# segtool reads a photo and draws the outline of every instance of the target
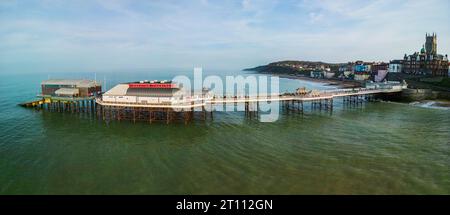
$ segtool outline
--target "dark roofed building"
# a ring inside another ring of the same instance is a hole
[[[101,84],[96,82],[92,80],[76,79],[52,79],[46,80],[41,82],[42,96],[47,97],[57,96],[60,97],[88,97],[95,96],[101,94]]]
[[[391,73],[398,73],[402,72],[403,60],[391,60],[389,63],[389,65],[388,72]]]
[[[437,54],[437,38],[436,34],[430,35],[426,34],[426,43],[422,48],[420,52],[416,52],[411,55],[406,55],[404,56],[402,69],[404,73],[415,75],[422,75],[437,76],[448,77],[448,55],[443,55]]]

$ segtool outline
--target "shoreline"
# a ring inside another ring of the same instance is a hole
[[[299,80],[308,81],[325,84],[327,86],[334,86],[340,89],[353,88],[357,88],[362,86],[361,82],[349,80],[327,79],[312,78],[307,76],[299,76],[287,74],[262,73],[255,72],[258,74],[265,74],[293,80]],[[424,107],[428,106],[429,108],[450,109],[450,101],[445,99],[432,99],[428,98],[428,99],[409,101],[404,101],[402,102],[411,105]]]
[[[322,83],[328,86],[334,86],[341,89],[350,88],[361,87],[362,83],[360,82],[348,80],[328,79],[310,78],[312,77],[304,76],[300,76],[285,74],[262,73],[255,72],[258,74],[267,74],[280,77],[280,78],[284,78],[296,80],[301,80],[314,82],[318,83]]]
[[[433,108],[449,110],[450,108],[450,101],[442,100],[436,99],[438,100],[426,100],[410,102],[409,105],[410,105],[427,108]]]

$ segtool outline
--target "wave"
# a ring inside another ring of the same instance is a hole
[[[426,108],[442,109],[446,110],[450,110],[450,102],[444,101],[418,101],[409,103],[411,105]]]

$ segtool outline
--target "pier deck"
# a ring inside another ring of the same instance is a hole
[[[183,102],[175,102],[163,104],[134,103],[116,102],[104,102],[101,98],[97,98],[96,101],[99,105],[106,106],[131,107],[161,108],[167,108],[180,109],[201,107],[210,104],[237,103],[262,102],[283,101],[314,101],[331,99],[339,97],[366,95],[385,93],[390,93],[401,92],[403,89],[371,89],[359,88],[357,89],[342,89],[323,91],[319,91],[315,94],[310,94],[312,93],[302,95],[292,94],[275,94],[252,96],[215,96],[210,99],[205,99],[205,101],[201,103]]]
[[[57,112],[88,113],[107,121],[114,120],[121,121],[126,120],[135,122],[138,121],[146,121],[150,123],[157,121],[161,121],[167,123],[174,121],[182,121],[186,124],[196,118],[206,120],[208,115],[213,120],[214,106],[233,104],[236,106],[240,104],[246,107],[239,111],[245,111],[245,116],[251,118],[258,116],[260,102],[279,102],[283,106],[285,110],[303,113],[304,102],[311,102],[311,110],[317,109],[331,111],[333,110],[333,99],[338,98],[343,98],[344,103],[359,105],[364,101],[370,101],[373,95],[387,93],[396,93],[401,92],[403,88],[398,86],[389,88],[375,89],[360,88],[328,90],[318,91],[314,90],[304,93],[292,93],[259,95],[255,96],[249,95],[224,95],[220,96],[216,95],[209,95],[201,98],[197,97],[188,97],[182,100],[160,103],[134,102],[117,102],[103,101],[101,96],[95,97],[74,98],[56,97],[49,98],[45,97],[39,100],[20,104],[25,107],[34,107],[40,109]]]

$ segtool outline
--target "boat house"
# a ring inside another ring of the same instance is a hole
[[[95,81],[91,80],[77,79],[51,79],[49,80],[42,81],[41,86],[42,92],[41,96],[45,98],[52,97],[57,97],[78,98],[95,97],[101,94],[101,85]]]

